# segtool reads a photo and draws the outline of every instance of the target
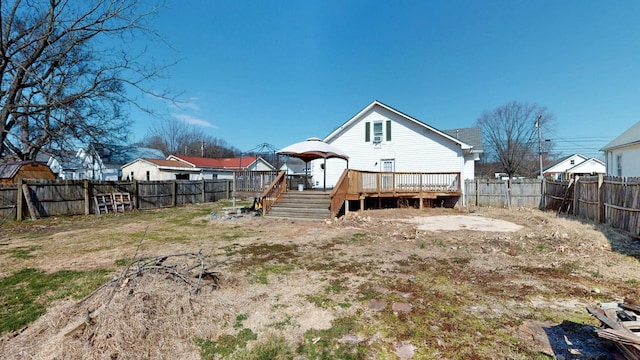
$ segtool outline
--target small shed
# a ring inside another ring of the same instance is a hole
[[[55,176],[51,169],[46,165],[33,160],[29,161],[24,161],[0,164],[0,183],[16,183],[20,179],[38,179],[55,180]]]

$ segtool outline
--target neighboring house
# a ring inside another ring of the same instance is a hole
[[[257,156],[252,156],[232,158],[209,158],[175,155],[169,155],[166,160],[175,160],[185,163],[201,170],[204,178],[215,179],[233,179],[234,175],[234,171],[275,171],[276,169],[269,163],[261,157]]]
[[[325,142],[343,151],[349,156],[348,167],[352,169],[366,171],[403,172],[460,172],[462,181],[474,178],[475,164],[483,150],[481,132],[479,128],[475,128],[441,131],[384,104],[378,101],[374,101],[326,137]],[[333,187],[348,164],[343,159],[327,159],[326,172],[326,187]],[[324,168],[324,159],[312,161],[314,186],[323,186]],[[462,192],[465,187],[461,185]]]
[[[48,166],[55,175],[57,179],[65,180],[102,179],[102,162],[99,156],[85,149],[80,149],[76,151],[67,151],[61,152],[55,155],[45,152],[39,153],[36,157],[37,161]]]
[[[249,157],[218,159],[186,156],[178,155],[171,155],[164,159],[159,159],[139,158],[122,166],[122,170],[123,178],[127,179],[146,180],[176,180],[227,179],[233,179],[234,171],[260,171],[264,170],[269,171],[275,171],[274,167],[260,157],[251,156]]]
[[[303,176],[306,174],[311,172],[311,168],[304,161],[291,157],[287,157],[287,159],[283,165],[280,168],[281,171],[286,171],[286,175],[292,175]]]
[[[628,177],[640,177],[640,121],[620,135],[600,150],[605,152],[606,175]]]
[[[201,169],[177,160],[139,158],[122,166],[121,171],[123,175],[123,179],[130,180],[141,180],[145,181],[156,180],[195,180],[202,179]]]
[[[92,147],[101,160],[101,180],[119,180],[127,177],[127,174],[122,172],[122,166],[139,158],[152,159],[165,159],[166,157],[162,151],[156,149],[131,145],[124,146],[114,145],[93,144]]]
[[[49,166],[58,179],[69,180],[80,180],[84,179],[117,181],[124,178],[121,170],[122,166],[138,158],[147,158],[164,159],[165,155],[159,150],[131,145],[127,146],[94,144],[90,144],[86,149],[81,148],[74,152],[68,151],[56,156],[44,152],[38,155],[37,160]]]
[[[606,169],[603,161],[593,158],[588,158],[580,153],[576,153],[557,160],[553,163],[543,170],[543,175],[554,180],[567,180],[575,177],[576,176],[587,176],[591,175],[604,174]]]
[[[33,160],[31,161],[24,161],[0,164],[0,183],[15,183],[22,179],[38,179],[55,180],[55,176],[48,166],[39,162]]]

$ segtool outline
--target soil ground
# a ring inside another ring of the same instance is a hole
[[[41,359],[94,358],[98,359],[177,358],[257,358],[238,353],[278,336],[292,349],[290,358],[409,359],[617,359],[621,356],[592,332],[600,324],[586,312],[585,306],[637,297],[640,280],[640,242],[608,227],[536,210],[480,208],[467,212],[449,209],[391,209],[363,211],[321,223],[247,216],[212,217],[213,204],[121,215],[57,219],[19,224],[2,224],[0,235],[0,279],[27,267],[44,271],[108,269],[114,280],[82,300],[68,299],[52,302],[43,317],[23,328],[0,337],[0,357],[7,359]],[[124,266],[137,258],[199,251],[219,281],[203,281],[196,293],[191,283],[164,273],[125,274]],[[238,338],[241,328],[255,335],[231,354],[205,353],[203,344],[219,344],[230,337]],[[32,249],[31,256],[17,258],[11,255],[15,249]]]

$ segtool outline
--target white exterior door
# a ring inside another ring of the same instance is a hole
[[[395,163],[394,159],[382,159],[381,162],[381,170],[384,174],[381,174],[381,191],[385,192],[393,190],[393,173],[395,169]]]

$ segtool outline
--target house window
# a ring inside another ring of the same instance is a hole
[[[132,172],[134,171],[130,172],[130,180],[134,180],[134,172]]]
[[[189,180],[189,174],[176,174],[176,180]]]
[[[150,171],[146,171],[146,180],[149,181],[150,179]]]
[[[373,142],[374,144],[378,144],[382,142],[383,132],[383,126],[382,122],[374,122],[373,127]]]
[[[570,165],[575,165],[575,160],[571,159],[573,160],[570,160]]]
[[[620,154],[618,155],[616,155],[617,171],[617,176],[622,176],[622,155]]]

